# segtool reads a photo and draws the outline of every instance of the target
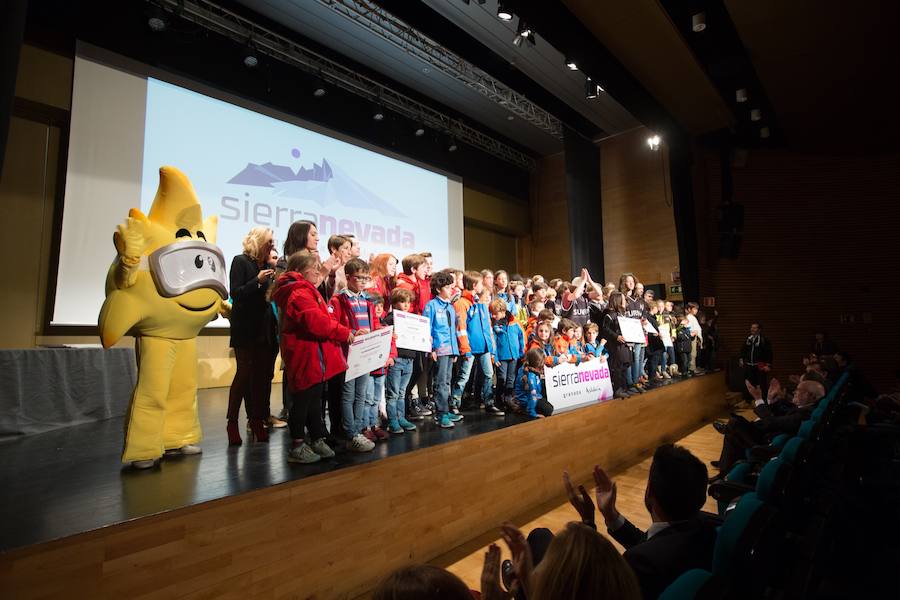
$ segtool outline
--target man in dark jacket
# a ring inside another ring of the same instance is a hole
[[[772,348],[770,342],[761,332],[761,326],[757,321],[750,325],[750,333],[741,350],[740,363],[744,370],[744,378],[750,385],[758,387],[762,390],[763,397],[765,401],[768,388],[767,375],[771,369],[772,357]]]
[[[639,529],[616,510],[616,485],[600,467],[594,467],[598,508],[604,518],[609,534],[625,548],[624,558],[636,574],[644,599],[655,599],[676,579],[686,571],[696,568],[710,570],[718,523],[702,516],[701,509],[706,501],[707,473],[705,465],[685,448],[669,444],[658,447],[652,461],[645,494],[645,504],[653,522],[646,532]],[[591,523],[594,515],[591,509]]]
[[[816,381],[805,379],[798,384],[790,404],[782,401],[770,405],[761,398],[758,388],[754,390],[755,402],[754,411],[759,418],[755,421],[751,422],[737,415],[733,416],[725,426],[717,425],[715,429],[724,434],[723,446],[718,465],[720,472],[719,477],[725,476],[737,460],[744,458],[747,449],[757,445],[763,445],[779,434],[797,434],[802,422],[810,417],[818,402],[825,394],[824,386]]]

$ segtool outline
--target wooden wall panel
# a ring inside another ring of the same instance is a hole
[[[463,191],[465,265],[450,265],[478,270],[488,269],[492,270],[503,269],[511,273],[519,271],[517,244],[519,236],[527,236],[531,230],[529,208],[527,203],[491,191],[464,186]]]
[[[716,209],[721,199],[721,163],[716,151],[698,155],[698,175],[707,177],[694,185],[706,192],[697,195],[698,233],[707,236],[708,255],[700,261],[707,269],[701,276],[702,296],[716,296],[724,356],[732,356],[739,352],[752,319],[761,321],[774,346],[776,376],[799,372],[801,355],[809,349],[814,331],[823,327],[842,349],[848,350],[869,377],[883,386],[893,383],[898,363],[896,357],[896,327],[891,317],[900,289],[897,273],[897,233],[900,180],[900,155],[849,157],[805,155],[776,150],[751,151],[745,167],[733,168],[734,198],[746,207],[743,242],[738,259],[717,259]]]
[[[466,225],[464,229],[465,245],[466,249],[465,258],[465,268],[480,271],[484,269],[496,270],[503,269],[510,273],[517,272],[517,237],[471,225]]]
[[[643,283],[671,283],[671,272],[679,269],[679,257],[668,175],[668,159],[664,143],[656,153],[648,148],[646,140],[651,133],[642,127],[602,141],[600,148],[600,161],[604,254],[606,280],[618,283],[619,276],[625,272],[634,272]]]
[[[22,600],[34,598],[273,598],[353,598],[368,591],[387,571],[410,562],[426,562],[495,527],[500,522],[559,496],[561,471],[568,469],[576,481],[586,480],[596,462],[615,469],[634,462],[661,443],[675,441],[725,410],[724,381],[721,376],[706,376],[622,401],[615,401],[338,471],[138,520],[0,555],[0,597]]]
[[[520,239],[519,248],[519,266],[525,276],[540,274],[549,279],[557,277],[568,279],[572,277],[570,234],[565,176],[565,158],[563,153],[539,159],[537,167],[532,171],[530,211],[531,215],[531,234]]]

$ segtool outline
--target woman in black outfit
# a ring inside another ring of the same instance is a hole
[[[230,390],[227,417],[227,429],[229,445],[241,445],[241,441],[237,420],[242,400],[246,400],[250,441],[268,442],[267,426],[270,415],[269,400],[275,360],[278,350],[275,332],[275,319],[267,299],[267,291],[273,280],[274,272],[267,264],[274,243],[272,230],[264,227],[254,227],[243,240],[244,253],[234,257],[230,271],[230,292],[233,304],[231,315],[231,333],[230,346],[234,348],[237,365],[236,371]]]
[[[630,393],[626,391],[627,386],[626,371],[631,367],[632,354],[622,335],[618,320],[619,316],[624,316],[626,308],[626,296],[618,291],[610,293],[606,310],[600,327],[602,336],[606,341],[606,347],[610,355],[609,362],[611,381],[614,391],[614,397],[621,399],[629,397]]]

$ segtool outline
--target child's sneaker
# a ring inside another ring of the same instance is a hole
[[[402,418],[398,420],[399,425],[403,430],[410,431],[414,431],[418,428],[414,424],[405,419]]]
[[[448,413],[444,413],[440,418],[438,423],[441,428],[449,429],[454,427],[454,422],[450,419],[450,415]]]
[[[459,415],[460,413],[460,411],[458,407],[457,406],[453,406],[450,411],[453,415]]]
[[[375,443],[366,438],[363,434],[356,434],[348,443],[348,449],[355,452],[367,452],[373,450],[375,447]]]
[[[372,431],[372,433],[375,437],[375,441],[383,441],[388,439],[390,434],[381,428],[376,426]]]
[[[414,410],[417,410],[418,414],[423,417],[432,415],[433,411],[425,405],[418,399],[413,399],[412,403]]]
[[[303,443],[291,449],[288,454],[287,461],[294,463],[308,464],[317,462],[322,459],[319,454],[315,452],[307,444]]]
[[[460,421],[464,419],[464,416],[461,414],[447,413],[447,417],[454,423]]]
[[[373,442],[377,441],[377,438],[375,434],[372,430],[367,428],[362,433],[363,436],[370,441]]]
[[[485,408],[485,412],[489,415],[498,416],[505,416],[505,412],[494,405],[490,405]]]
[[[403,434],[405,430],[400,425],[399,421],[395,420],[389,422],[388,427],[388,432],[392,434]]]
[[[327,443],[324,438],[320,438],[314,442],[310,445],[311,449],[322,458],[331,458],[335,456],[335,452]]]

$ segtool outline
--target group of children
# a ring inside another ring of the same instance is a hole
[[[627,284],[602,286],[592,281],[586,269],[572,282],[557,280],[546,282],[539,276],[511,279],[506,272],[448,270],[434,272],[430,253],[412,254],[399,261],[390,255],[371,256],[369,263],[358,258],[344,259],[345,240],[335,235],[328,242],[331,264],[340,264],[339,272],[329,278],[331,298],[325,298],[331,317],[350,331],[349,340],[342,344],[345,359],[353,337],[393,324],[396,311],[416,313],[429,320],[431,353],[396,347],[396,334],[386,364],[377,371],[341,382],[340,402],[329,405],[332,436],[344,436],[351,451],[371,451],[380,440],[418,428],[413,422],[431,416],[439,427],[450,429],[463,418],[464,401],[469,400],[490,415],[502,416],[510,410],[536,419],[551,415],[554,407],[547,401],[543,369],[565,363],[578,364],[589,360],[610,361],[616,395],[620,399],[679,373],[689,373],[700,335],[694,303],[681,313],[669,302],[654,300],[630,274]],[[657,334],[647,334],[646,352],[624,342],[616,323],[617,316],[634,316],[655,325]],[[387,427],[382,427],[379,403],[384,396]],[[391,272],[395,267],[403,267],[400,273]],[[625,367],[633,376],[624,377]]]

